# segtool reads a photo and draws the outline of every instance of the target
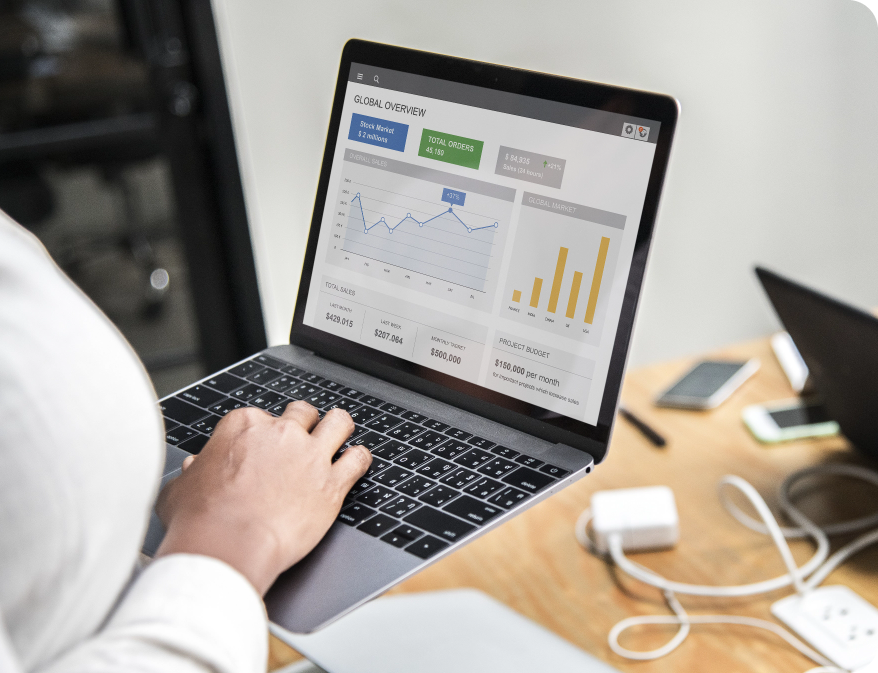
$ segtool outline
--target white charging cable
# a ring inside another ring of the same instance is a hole
[[[621,656],[635,660],[653,660],[669,654],[685,640],[694,624],[734,624],[760,628],[774,633],[820,666],[807,673],[845,672],[777,624],[765,620],[727,615],[689,616],[675,597],[674,593],[718,597],[739,597],[765,593],[793,585],[798,593],[803,594],[815,588],[838,566],[857,552],[878,541],[878,528],[850,542],[830,557],[828,535],[857,532],[878,523],[878,514],[820,527],[813,523],[792,503],[794,486],[812,476],[841,476],[858,478],[878,486],[878,473],[861,467],[846,465],[830,465],[796,472],[785,480],[780,489],[779,500],[782,510],[798,527],[781,528],[757,490],[738,476],[726,476],[719,483],[720,500],[734,518],[754,531],[771,536],[787,568],[787,574],[768,580],[739,586],[709,586],[688,584],[666,579],[653,571],[628,559],[624,554],[622,535],[613,533],[608,539],[609,554],[615,564],[632,577],[662,590],[674,616],[639,616],[622,620],[611,629],[608,639],[611,649]],[[680,628],[667,644],[654,650],[637,652],[623,647],[618,642],[620,634],[629,628],[649,624],[679,624]],[[811,537],[816,543],[817,549],[811,559],[800,568],[796,565],[785,538]],[[574,532],[581,545],[593,553],[600,555],[587,531],[592,512],[586,509],[576,522]],[[761,522],[745,513],[727,497],[728,486],[743,493],[759,515]]]

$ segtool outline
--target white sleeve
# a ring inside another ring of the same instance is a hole
[[[152,562],[131,586],[105,625],[95,636],[80,643],[39,671],[42,673],[264,673],[267,665],[268,634],[266,613],[261,598],[245,578],[225,563],[205,556],[176,554]],[[0,673],[4,673],[3,645],[0,641]]]

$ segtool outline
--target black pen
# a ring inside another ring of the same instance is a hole
[[[618,413],[636,428],[654,445],[660,448],[665,446],[667,442],[664,437],[657,432],[650,426],[634,414],[625,406],[620,404]]]

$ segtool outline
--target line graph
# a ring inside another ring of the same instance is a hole
[[[422,209],[429,208],[435,213],[437,206],[436,200],[425,200],[400,191],[387,190],[370,184],[357,183],[358,190],[350,201],[343,250],[480,292],[485,292],[494,253],[494,238],[499,226],[499,220],[473,212],[456,212],[454,207],[440,203],[441,212],[434,214]],[[441,192],[436,188],[436,197]]]
[[[362,205],[361,195],[358,191],[355,197],[351,201],[351,207],[355,200],[360,210],[360,215],[363,222],[364,232],[367,233],[372,229],[379,225],[384,224],[387,228],[389,233],[393,233],[394,230],[408,220],[411,220],[421,227],[445,215],[450,214],[466,229],[468,233],[485,229],[494,228],[498,228],[499,224],[496,220],[493,224],[486,225],[478,227],[471,227],[461,220],[459,216],[454,212],[452,206],[440,214],[423,221],[419,221],[409,213],[401,220],[391,227],[383,216],[376,222],[371,225],[366,225],[365,216]]]

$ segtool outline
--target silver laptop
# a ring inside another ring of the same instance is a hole
[[[270,348],[161,401],[167,428],[166,481],[177,474],[183,457],[201,450],[222,415],[242,406],[256,406],[278,416],[291,400],[305,399],[323,412],[339,406],[351,414],[357,428],[345,446],[364,443],[375,456],[370,470],[350,492],[336,522],[315,551],[280,577],[265,598],[269,616],[280,632],[308,633],[329,623],[589,473],[606,455],[678,109],[675,100],[666,96],[355,40],[344,47],[289,345]],[[143,550],[153,553],[164,534],[155,516]]]

